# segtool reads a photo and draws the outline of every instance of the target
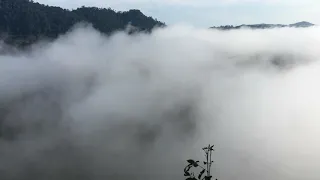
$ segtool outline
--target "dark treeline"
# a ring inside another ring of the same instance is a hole
[[[129,23],[133,26],[142,31],[150,31],[157,26],[165,26],[165,24],[151,17],[148,17],[138,10],[131,10],[123,12],[117,12],[110,8],[83,7],[73,10],[69,10],[58,7],[49,6],[37,3],[30,0],[0,0],[0,36],[6,43],[21,46],[23,46],[31,44],[43,37],[48,38],[56,38],[57,36],[66,32],[75,24],[81,22],[87,22],[92,24],[94,28],[106,34],[109,34],[115,31],[125,29]]]

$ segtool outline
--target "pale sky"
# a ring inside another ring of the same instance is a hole
[[[35,0],[44,4],[59,6],[70,9],[74,9],[83,5],[88,6],[93,6],[106,8],[110,7],[115,10],[119,11],[123,11],[131,9],[139,9],[148,16],[151,16],[169,25],[179,23],[185,23],[193,25],[197,27],[208,27],[220,25],[234,25],[260,23],[275,23],[288,24],[303,21],[308,21],[316,24],[320,24],[320,0]]]

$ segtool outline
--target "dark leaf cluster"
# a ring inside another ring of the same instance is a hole
[[[202,148],[202,149],[205,153],[205,155],[206,161],[203,161],[204,166],[200,166],[202,165],[198,163],[201,161],[196,161],[192,159],[187,160],[188,164],[184,169],[184,175],[186,178],[186,180],[210,180],[212,179],[212,175],[211,177],[210,172],[211,166],[214,161],[211,160],[212,151],[214,151],[214,145],[210,145],[210,144],[206,147]],[[195,174],[195,173],[190,171],[191,169],[192,168],[200,168],[202,169],[198,175],[197,177]]]

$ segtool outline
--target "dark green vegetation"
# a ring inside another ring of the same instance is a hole
[[[263,29],[278,28],[289,27],[298,28],[302,28],[314,26],[314,24],[305,21],[301,21],[303,22],[300,22],[288,25],[280,24],[259,24],[245,25],[245,24],[237,26],[227,25],[225,26],[213,27],[210,28],[214,29],[228,30],[235,29],[245,28],[258,29]]]
[[[151,17],[148,17],[138,10],[131,10],[124,12],[117,12],[109,8],[109,9],[90,7],[83,7],[73,10],[69,10],[58,7],[49,6],[36,3],[31,0],[0,0],[0,36],[6,43],[19,46],[23,46],[31,44],[44,37],[46,38],[53,39],[66,32],[75,24],[81,22],[87,22],[92,24],[94,28],[95,28],[103,33],[108,34],[118,30],[123,30],[130,24],[140,31],[145,31],[150,32],[155,26],[165,26],[165,24]]]
[[[197,161],[190,159],[186,161],[189,163],[184,169],[184,175],[186,178],[186,180],[211,180],[212,178],[211,171],[211,167],[214,161],[212,161],[212,152],[214,151],[213,147],[215,146],[210,144],[206,147],[202,148],[202,149],[205,153],[205,161],[202,163],[199,162],[201,161]],[[191,172],[191,168],[199,168],[202,170],[198,173],[197,177],[194,172]],[[200,164],[203,164],[203,167],[202,165]]]

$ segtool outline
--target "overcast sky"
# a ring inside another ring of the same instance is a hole
[[[183,23],[187,23],[199,27],[207,27],[219,25],[232,25],[258,23],[280,23],[287,24],[302,21],[308,21],[316,24],[320,24],[320,0],[35,0],[44,4],[55,5],[71,9],[82,6],[82,5],[89,6],[103,7],[107,8],[110,7],[115,10],[122,11],[135,8],[135,9],[139,9],[145,14],[153,17],[168,24]]]

